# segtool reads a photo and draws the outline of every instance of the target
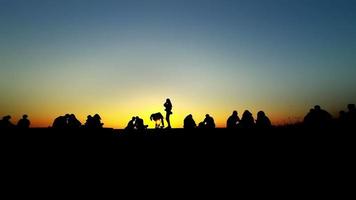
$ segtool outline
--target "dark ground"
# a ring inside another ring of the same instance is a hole
[[[146,153],[161,154],[167,153],[184,154],[195,153],[199,152],[203,154],[215,153],[232,154],[267,154],[291,156],[287,154],[320,153],[332,155],[336,153],[345,154],[354,150],[354,132],[346,130],[311,130],[287,128],[275,128],[270,130],[244,129],[229,130],[227,129],[215,129],[211,130],[203,129],[198,129],[190,131],[182,129],[161,130],[153,129],[142,131],[126,132],[122,130],[106,129],[91,130],[85,129],[67,129],[63,130],[53,129],[34,129],[20,130],[16,129],[3,131],[0,135],[0,143],[6,152],[14,152],[18,151],[46,153],[47,152],[53,152],[58,153],[70,151],[122,153],[120,152],[144,154]]]
[[[347,183],[353,180],[352,175],[354,170],[355,150],[354,132],[344,130],[314,131],[289,128],[278,128],[267,130],[231,130],[223,129],[186,131],[182,129],[162,130],[148,130],[144,132],[134,132],[128,133],[121,130],[105,129],[88,131],[84,129],[72,130],[38,129],[1,131],[0,137],[2,178],[7,177],[7,184],[11,183],[17,187],[19,183],[29,186],[40,180],[41,188],[46,186],[50,188],[53,182],[62,186],[71,185],[78,192],[78,184],[100,185],[107,184],[111,181],[135,188],[150,186],[154,188],[153,182],[158,181],[161,186],[170,187],[170,184],[177,184],[174,188],[176,192],[181,191],[181,187],[189,187],[194,191],[199,191],[203,194],[208,194],[207,188],[215,189],[220,186],[225,190],[236,191],[240,188],[237,183],[246,187],[260,185],[264,188],[272,187],[265,192],[274,192],[281,195],[281,191],[290,191],[289,195],[297,194],[302,191],[312,191],[316,194],[324,193],[329,194],[332,190],[327,189],[342,186],[343,190],[349,190],[352,185]],[[61,194],[61,187],[55,187],[57,193]],[[324,190],[315,189],[322,184]],[[197,189],[204,184],[203,190]],[[259,194],[258,190],[250,194]],[[340,192],[334,193],[339,196]]]

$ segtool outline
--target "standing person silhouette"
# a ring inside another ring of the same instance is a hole
[[[165,109],[166,113],[166,120],[168,125],[167,129],[170,129],[171,127],[170,120],[170,116],[172,113],[172,106],[171,102],[169,98],[167,98],[165,103],[164,104]]]

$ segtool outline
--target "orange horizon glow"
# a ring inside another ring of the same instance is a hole
[[[121,129],[125,128],[132,116],[138,116],[144,119],[145,124],[149,126],[148,128],[154,128],[154,121],[150,121],[149,117],[152,113],[161,112],[165,118],[164,106],[158,104],[153,102],[155,98],[145,100],[149,104],[154,106],[146,106],[143,104],[136,109],[130,110],[130,107],[137,102],[132,102],[127,105],[123,107],[112,108],[108,107],[101,107],[98,112],[94,112],[95,109],[87,109],[92,111],[88,113],[86,111],[66,112],[70,114],[75,114],[78,120],[79,120],[84,124],[88,115],[93,115],[97,113],[101,116],[104,127],[108,128]],[[218,108],[212,109],[212,112],[207,112],[202,108],[198,109],[194,112],[190,112],[188,111],[193,110],[191,105],[189,106],[180,108],[181,105],[172,99],[173,107],[173,113],[171,116],[171,120],[172,128],[183,128],[183,120],[188,114],[192,114],[197,124],[205,119],[205,114],[209,114],[214,118],[217,128],[225,128],[227,119],[231,114],[233,110],[237,110],[240,118],[241,118],[242,114],[245,109],[240,108],[219,110]],[[29,118],[31,122],[31,127],[35,128],[51,127],[54,119],[59,116],[67,113],[55,112],[44,111],[40,113],[28,112]],[[308,109],[304,111],[299,112],[299,115],[292,116],[288,116],[285,111],[279,111],[264,110],[271,121],[273,125],[283,125],[290,124],[302,121],[302,120]],[[12,117],[11,122],[16,123],[21,118],[22,114],[12,113]],[[250,112],[252,112],[255,119],[258,111],[263,110],[251,106]],[[165,124],[167,127],[166,121]]]

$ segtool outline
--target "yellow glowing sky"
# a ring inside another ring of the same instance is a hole
[[[29,107],[25,103],[19,107],[10,107],[4,110],[1,114],[12,114],[14,123],[18,120],[22,113],[28,114],[32,123],[32,127],[46,127],[51,126],[53,119],[57,116],[67,113],[75,113],[79,120],[84,123],[87,115],[98,113],[100,114],[106,127],[119,128],[124,128],[132,116],[140,116],[150,128],[154,128],[154,123],[149,120],[150,113],[160,112],[165,116],[163,104],[166,97],[160,94],[156,96],[145,96],[146,94],[132,95],[131,97],[117,94],[117,98],[107,99],[93,99],[90,101],[79,99],[74,99],[58,101],[51,101],[49,103],[45,100]],[[171,118],[172,127],[179,128],[183,127],[183,121],[184,117],[191,113],[197,123],[201,122],[207,113],[213,116],[218,127],[225,127],[226,123],[226,119],[230,116],[233,110],[237,110],[240,117],[246,107],[256,115],[259,110],[263,110],[267,113],[274,124],[283,124],[300,120],[308,109],[296,108],[291,107],[287,112],[285,106],[276,104],[266,103],[265,109],[251,105],[255,103],[248,105],[234,105],[229,99],[225,98],[216,97],[216,99],[206,99],[192,96],[172,95],[171,98],[173,106],[173,114]],[[121,98],[125,98],[125,101],[120,101]]]

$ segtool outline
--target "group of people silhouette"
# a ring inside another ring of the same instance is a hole
[[[312,128],[329,128],[333,127],[344,128],[355,128],[356,124],[356,111],[355,104],[348,104],[347,109],[348,107],[348,111],[341,111],[339,112],[339,116],[337,119],[333,119],[332,115],[328,112],[327,111],[322,109],[319,105],[314,106],[314,108],[311,108],[308,114],[304,117],[303,124],[305,127]]]
[[[207,129],[215,128],[215,123],[213,117],[212,117],[208,114],[206,114],[204,121],[199,123],[198,126],[198,128],[209,128]]]
[[[272,126],[272,125],[269,119],[265,114],[263,111],[259,111],[257,115],[257,118],[256,123],[251,113],[247,110],[243,113],[241,120],[239,117],[237,111],[233,111],[232,115],[227,119],[226,128],[230,129],[241,128],[268,128]],[[213,118],[208,114],[206,114],[204,121],[199,123],[198,127],[193,118],[192,114],[189,114],[184,120],[184,128],[186,129],[203,128],[209,128],[207,129],[215,128],[215,123]]]
[[[0,128],[4,129],[13,128],[19,128],[23,129],[31,127],[30,126],[30,120],[28,119],[28,115],[24,114],[21,119],[20,119],[16,125],[11,122],[11,116],[9,115],[3,117],[0,121]]]
[[[356,128],[356,109],[355,104],[349,104],[347,107],[348,111],[340,111],[338,118],[334,119],[330,113],[323,109],[318,104],[311,109],[304,118],[302,125],[308,128],[328,128],[332,127],[345,128]],[[259,128],[263,129],[272,127],[271,121],[262,110],[257,113],[257,119],[255,120],[251,112],[246,109],[240,118],[237,111],[233,111],[232,115],[227,119],[226,128],[230,129],[243,128]],[[52,128],[103,128],[103,123],[101,122],[101,118],[99,114],[95,114],[94,116],[88,115],[84,125],[78,120],[74,114],[65,114],[65,115],[57,117],[52,124]],[[216,127],[213,117],[206,113],[205,119],[197,125],[193,118],[192,114],[185,116],[183,128],[186,129],[193,129],[197,128],[204,129],[212,129]],[[0,121],[0,129],[17,128],[23,128],[21,129],[29,128],[31,123],[26,114],[21,118],[16,125],[11,122],[11,116],[9,115],[3,117]],[[137,116],[134,116],[127,124],[126,130],[143,130],[149,126],[144,124],[144,120]],[[155,128],[164,128],[164,124],[165,124],[163,115],[159,112],[150,115],[150,120],[155,122]],[[167,128],[171,129],[170,116],[172,113],[172,104],[169,98],[164,104],[166,115]]]
[[[67,115],[57,117],[54,121],[52,125],[52,128],[82,128],[80,127],[87,128],[101,128],[103,127],[103,123],[101,123],[101,118],[99,114],[95,114],[94,116],[89,115],[88,114],[87,119],[84,125],[78,120],[74,114],[65,114]]]
[[[230,129],[239,128],[255,128],[253,127],[260,128],[268,128],[272,127],[272,125],[270,119],[265,115],[264,111],[260,111],[257,113],[257,117],[256,121],[255,121],[251,112],[247,110],[245,110],[243,114],[241,120],[238,116],[238,115],[237,111],[233,111],[232,115],[228,118],[226,127]]]
[[[148,125],[146,125],[144,124],[144,120],[137,116],[136,117],[132,117],[132,118],[128,123],[127,127],[124,129],[129,131],[136,130],[143,130],[147,129]]]
[[[190,115],[186,116],[183,123],[184,123],[183,128],[186,129],[193,129],[197,128],[204,129],[209,128],[207,129],[215,128],[215,123],[213,117],[212,117],[208,114],[206,114],[204,121],[200,122],[197,127],[195,120],[193,118],[192,114],[188,114]]]
[[[332,117],[330,113],[325,110],[321,109],[322,108],[318,105],[317,105],[313,107],[315,108],[311,108],[309,112],[304,118],[303,124],[307,127],[314,128],[326,128],[326,127],[331,125],[332,119]]]
[[[132,118],[129,122],[125,130],[143,130],[147,128],[148,126],[149,125],[144,125],[144,123],[143,119],[139,118],[137,115],[136,117],[132,117]],[[160,128],[164,128],[164,119],[163,115],[159,112],[151,114],[150,119],[150,120],[155,122],[155,127],[156,129]],[[170,117],[173,113],[172,112],[172,104],[169,98],[168,97],[163,105],[165,107],[166,115],[166,119],[168,126],[165,128],[169,129],[171,128]]]

